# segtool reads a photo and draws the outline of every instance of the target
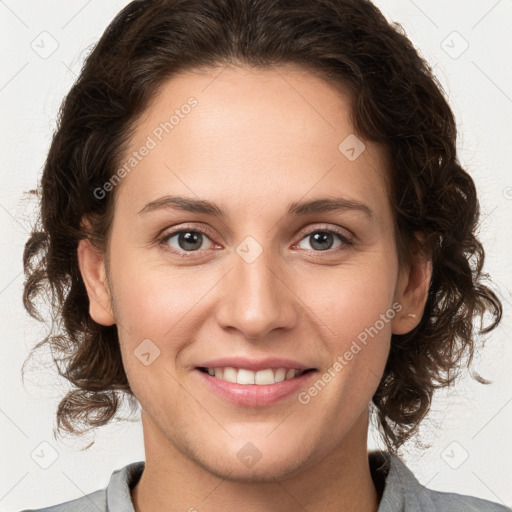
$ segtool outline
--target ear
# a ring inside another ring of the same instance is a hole
[[[400,314],[396,315],[392,322],[392,334],[406,334],[415,328],[419,323],[422,317],[427,299],[433,270],[432,266],[431,255],[424,252],[421,245],[425,239],[422,235],[416,234],[417,240],[412,241],[411,250],[411,264],[410,268],[401,269],[396,291],[395,295],[395,299],[402,307]]]
[[[112,325],[116,323],[114,317],[110,292],[107,280],[104,257],[104,254],[95,247],[88,238],[79,240],[77,252],[79,267],[87,292],[89,300],[89,312],[92,319],[99,324],[106,326]]]

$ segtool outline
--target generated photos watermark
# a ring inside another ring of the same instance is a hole
[[[100,187],[96,187],[93,192],[95,198],[101,200],[105,198],[108,192],[112,191],[126,175],[127,175],[154,149],[155,149],[165,136],[172,132],[175,128],[198,104],[198,100],[193,96],[188,98],[186,103],[175,109],[173,114],[167,120],[162,122],[152,130],[151,134],[148,135],[145,142],[139,149],[132,152],[132,153],[117,170],[108,181],[107,181]]]
[[[324,389],[326,385],[332,381],[341,371],[362,349],[369,342],[369,337],[373,339],[403,308],[400,303],[396,302],[385,313],[380,315],[379,319],[371,326],[366,328],[357,335],[357,340],[353,340],[349,349],[342,354],[338,355],[334,362],[315,382],[315,383],[306,390],[299,393],[297,397],[299,402],[304,405],[308,404],[314,396]]]

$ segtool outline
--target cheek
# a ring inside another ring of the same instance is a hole
[[[169,398],[180,394],[175,365],[175,358],[193,338],[194,327],[190,319],[193,315],[193,306],[199,299],[193,291],[194,286],[190,279],[186,280],[184,276],[170,276],[163,272],[151,272],[147,266],[145,272],[135,271],[126,274],[131,278],[121,278],[115,288],[117,309],[118,330],[124,368],[132,390],[144,408],[151,410],[156,397],[162,397],[162,385],[169,391],[163,395]]]
[[[219,277],[216,272],[197,272],[190,268],[172,269],[165,265],[139,262],[119,259],[116,275],[112,274],[116,303],[116,317],[124,368],[133,391],[139,400],[146,405],[152,403],[156,396],[161,396],[161,386],[163,382],[169,392],[168,397],[180,395],[181,391],[176,381],[183,376],[177,360],[195,340],[203,322],[212,314],[207,297],[219,281]]]
[[[188,323],[183,321],[187,315],[193,316],[193,308],[207,293],[217,279],[212,275],[208,277],[195,275],[193,270],[183,268],[176,270],[161,264],[157,266],[142,260],[137,262],[134,257],[133,261],[119,260],[118,271],[113,277],[115,284],[114,288],[116,303],[116,319],[124,328],[128,332],[134,344],[139,337],[161,339],[165,336],[172,336],[171,332],[183,330]]]
[[[392,258],[386,258],[384,251],[356,259],[349,261],[336,267],[311,269],[303,269],[299,271],[295,289],[305,306],[315,314],[324,328],[323,331],[331,337],[345,340],[356,336],[367,327],[373,326],[383,313],[394,316],[393,306],[396,281],[396,266]]]
[[[132,345],[139,343],[146,338],[163,341],[179,337],[183,340],[187,330],[193,335],[194,326],[208,315],[209,310],[213,314],[216,305],[211,300],[217,286],[226,286],[228,282],[220,280],[226,269],[211,266],[207,269],[200,266],[195,269],[191,267],[172,268],[164,263],[156,264],[132,257],[119,255],[112,273],[116,303],[116,318],[120,326],[128,333]],[[394,284],[393,277],[395,273],[391,257],[387,261],[383,254],[374,253],[364,258],[354,259],[338,266],[306,265],[295,266],[284,279],[294,291],[288,298],[302,308],[306,321],[316,323],[323,333],[320,337],[334,337],[343,349],[344,344],[375,324],[381,314],[385,314],[393,304]]]
[[[370,398],[379,383],[389,353],[392,321],[402,309],[402,305],[394,301],[394,276],[393,260],[387,266],[385,258],[375,257],[364,262],[339,268],[337,272],[319,272],[315,279],[309,280],[307,286],[302,287],[301,296],[307,297],[307,305],[314,314],[309,313],[309,318],[315,319],[326,350],[331,359],[327,362],[329,374],[335,376],[331,379],[328,374],[324,379],[338,382],[331,388],[331,392],[340,394],[340,387],[344,387],[343,396]]]

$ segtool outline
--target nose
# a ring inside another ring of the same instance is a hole
[[[271,336],[272,331],[290,330],[295,325],[299,316],[299,307],[298,300],[293,290],[293,284],[287,281],[288,273],[284,271],[278,261],[273,257],[270,250],[264,250],[253,262],[248,262],[237,253],[233,253],[233,260],[234,268],[227,274],[217,311],[217,318],[220,325],[225,329],[238,330],[247,338],[253,340],[263,339]]]

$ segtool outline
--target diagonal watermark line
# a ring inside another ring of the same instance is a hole
[[[29,26],[6,4],[4,0],[0,0],[0,3],[6,7],[28,30]]]
[[[28,471],[24,476],[19,479],[11,488],[0,498],[0,502],[4,500],[12,491],[29,473]]]
[[[8,209],[6,209],[0,202],[0,207],[22,228],[24,232],[28,235],[30,234],[24,226],[19,222],[17,218],[12,215]]]
[[[439,473],[440,472],[436,472],[425,484],[421,484],[421,488],[416,492],[412,498],[413,501],[419,494],[425,490],[428,490],[428,488],[426,487]]]
[[[172,172],[175,177],[179,180],[180,180],[183,185],[190,190],[190,191],[196,198],[201,199],[201,197],[197,194],[191,188],[170,166],[165,163],[164,162],[164,166],[171,172]],[[225,228],[228,232],[230,228],[227,227],[225,222],[220,219],[217,219]]]
[[[494,213],[494,211],[499,207],[498,203],[492,210],[481,217],[477,225],[476,230],[480,230],[483,223],[490,215]],[[508,305],[512,307],[512,305],[505,296],[501,294],[500,297],[503,301],[505,301]]]
[[[203,404],[193,396],[191,392],[182,385],[165,367],[164,370],[182,389],[204,410],[231,438],[235,437],[227,430]]]
[[[199,199],[200,199],[198,195],[178,176],[170,166],[165,163],[164,162],[164,166],[171,172],[172,172],[175,177],[181,181],[183,185],[187,188]]]
[[[306,508],[298,501],[296,497],[291,494],[274,476],[274,475],[269,472],[266,468],[264,468],[266,473],[270,476],[277,485],[292,499],[303,511],[308,512]],[[296,510],[298,509],[293,509]]]
[[[267,438],[283,423],[294,411],[292,410],[269,432],[265,438]]]
[[[512,398],[511,398],[482,426],[472,437],[471,439],[473,439],[478,435],[480,434],[482,430],[488,426],[491,421],[493,421],[496,416],[512,401]]]
[[[301,94],[284,76],[276,69],[277,72],[286,83],[304,100],[321,118],[334,130],[336,130],[336,129],[319,111]]]
[[[63,471],[61,471],[64,476],[81,492],[84,497],[88,499],[91,504],[98,510],[101,512],[103,512],[103,508],[100,508],[97,504],[93,502],[89,496]]]
[[[370,373],[375,376],[378,383],[380,383],[382,376],[380,376],[376,373],[374,372],[372,368],[369,367],[367,368],[369,372]]]
[[[303,199],[311,190],[331,172],[336,166],[336,164],[332,164],[334,165],[321,177],[299,198],[299,201]],[[286,216],[283,216],[271,227],[267,233],[268,233],[273,230],[275,226],[281,222],[285,217]]]
[[[495,5],[474,24],[471,28],[471,30],[472,30],[482,22],[496,7],[500,4],[502,0],[498,0]]]
[[[200,501],[203,502],[219,487],[219,486],[227,480],[227,479],[232,473],[231,471],[229,474],[228,472],[228,477],[222,479],[221,480],[218,484],[214,486],[214,488]]]
[[[203,299],[211,290],[211,289],[217,285],[220,280],[224,278],[226,274],[234,268],[232,268],[221,277],[206,293],[203,297],[202,297],[180,318],[164,335],[165,338],[171,330]],[[336,165],[335,163],[323,176],[304,193],[301,199],[306,195],[323,179],[329,174]],[[197,197],[199,197],[168,165],[164,163],[164,166],[171,172]],[[314,311],[312,311],[318,319],[326,328],[330,330],[333,335],[336,335],[332,330],[322,319],[318,317]],[[307,307],[308,307],[291,289],[287,286],[288,289]],[[279,223],[282,219],[281,219],[272,226],[271,231],[275,225]],[[272,270],[268,267],[275,276],[279,278]],[[286,285],[280,278],[281,282]]]
[[[77,75],[73,70],[66,62],[62,61],[61,61],[68,70],[76,77],[77,77]]]
[[[29,439],[29,436],[13,421],[1,408],[0,411],[15,427],[28,439]]]
[[[504,505],[505,505],[505,502],[488,486],[472,469],[471,471],[474,475],[498,500],[499,501]]]
[[[490,77],[473,61],[471,61],[474,66],[494,85],[510,102],[512,102],[512,98],[511,98],[498,86],[494,80]]]
[[[497,293],[500,299],[505,302],[512,308],[512,304],[505,295],[498,290],[497,289]],[[503,286],[505,286],[504,283]],[[496,276],[496,273],[495,274]]]
[[[439,29],[439,26],[435,23],[431,17],[427,15],[425,11],[424,11],[418,6],[414,0],[409,0],[426,18],[437,28]]]
[[[83,10],[83,9],[93,0],[88,0],[70,19],[60,28],[63,29]]]
[[[0,296],[23,272],[23,270],[21,270],[12,280],[0,290]]]
[[[500,206],[498,205],[496,205],[492,210],[481,217],[478,223],[477,228],[479,230],[483,222],[484,221],[491,215],[493,214],[495,210]]]
[[[203,92],[204,92],[206,88],[210,86],[220,75],[228,66],[228,64],[226,64],[216,76],[200,91]]]
[[[0,92],[12,81],[22,72],[29,63],[28,60],[4,85],[3,84],[0,88]]]
[[[492,210],[481,217],[477,225],[476,230],[480,230],[483,223],[490,215],[494,213],[494,212],[499,206],[500,205],[496,205]],[[509,301],[505,296],[501,294],[500,297],[503,301],[505,301],[508,305],[512,307],[512,305]]]
[[[168,334],[178,323],[182,321],[185,316],[193,309],[195,308],[200,301],[204,299],[209,292],[215,287],[219,284],[218,283],[235,267],[233,267],[227,271],[223,276],[219,278],[217,282],[213,284],[207,292],[187,311],[180,318],[172,327],[167,330],[163,337],[165,338]]]

